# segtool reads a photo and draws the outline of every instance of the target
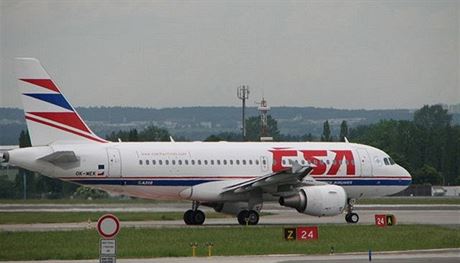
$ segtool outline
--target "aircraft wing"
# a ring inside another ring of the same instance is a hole
[[[267,175],[228,186],[223,188],[223,192],[220,194],[227,194],[231,193],[238,194],[247,192],[252,191],[257,189],[261,189],[265,192],[273,193],[280,192],[279,187],[284,186],[317,185],[321,184],[325,184],[317,181],[309,175],[314,168],[315,167],[310,165],[302,166],[296,162],[292,162],[292,167],[273,173]]]

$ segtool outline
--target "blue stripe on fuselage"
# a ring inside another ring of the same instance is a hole
[[[114,185],[147,186],[192,186],[208,182],[219,181],[219,180],[204,180],[196,179],[198,180],[172,179],[148,179],[144,180],[134,179],[111,179],[77,179],[69,180],[72,182],[87,185]],[[335,179],[326,180],[322,179],[315,179],[319,181],[342,186],[406,186],[410,184],[412,180],[392,179],[388,180],[378,179],[345,179],[341,180]]]

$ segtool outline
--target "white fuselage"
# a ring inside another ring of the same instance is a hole
[[[233,184],[291,167],[292,160],[304,165],[308,164],[316,166],[310,175],[317,180],[344,187],[349,198],[356,198],[388,195],[396,193],[406,188],[411,183],[411,177],[405,169],[390,160],[389,156],[381,150],[365,145],[349,143],[327,143],[313,142],[291,143],[285,142],[275,143],[243,142],[153,142],[126,143],[72,144],[45,146],[18,149],[10,152],[10,163],[22,167],[56,178],[125,195],[153,199],[185,199],[181,192],[185,189],[204,183],[221,181]],[[53,164],[38,158],[55,152],[71,150],[79,157],[78,162]]]

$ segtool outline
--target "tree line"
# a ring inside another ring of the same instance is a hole
[[[351,142],[366,144],[381,149],[386,152],[399,164],[408,170],[413,177],[413,183],[418,184],[445,185],[460,185],[460,125],[452,125],[452,116],[439,105],[426,105],[414,113],[413,120],[383,120],[375,124],[359,126],[349,129],[346,120],[341,123],[339,135],[332,135],[328,120],[324,122],[321,136],[316,137],[309,133],[299,136],[281,134],[278,128],[278,123],[272,116],[268,116],[268,134],[276,141],[345,141],[345,137]],[[55,198],[68,197],[75,194],[78,186],[52,178],[37,175],[27,170],[20,169],[13,183],[4,176],[0,178],[0,198],[20,198],[24,195],[23,191],[24,179],[26,179],[27,187],[27,196],[37,198]],[[106,139],[110,141],[170,141],[169,130],[151,125],[140,131],[133,129],[126,131],[122,130],[106,135]],[[251,117],[246,120],[246,141],[260,141],[260,117]],[[242,135],[238,133],[227,132],[208,136],[205,141],[243,141]],[[19,137],[19,147],[30,147],[30,140],[27,131],[22,131]],[[177,141],[186,141],[186,138],[173,138]]]

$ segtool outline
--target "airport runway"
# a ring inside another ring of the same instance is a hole
[[[367,205],[365,206],[356,206],[356,212],[360,215],[360,220],[359,224],[374,224],[374,214],[392,214],[396,216],[397,224],[427,224],[442,225],[451,227],[460,228],[460,205],[400,205]],[[0,212],[10,212],[27,211],[31,212],[44,211],[52,212],[65,211],[69,212],[92,211],[101,211],[114,213],[123,211],[124,212],[182,212],[190,208],[188,203],[161,203],[149,205],[124,205],[39,205],[0,205]],[[315,217],[301,214],[292,209],[284,208],[272,203],[265,206],[264,212],[269,212],[271,215],[261,217],[259,226],[274,225],[297,225],[320,224],[346,224],[344,218],[344,214],[332,217]],[[70,230],[91,229],[95,227],[96,222],[85,222],[52,224],[14,224],[0,225],[0,231],[49,231]],[[148,228],[175,227],[187,227],[182,220],[177,220],[173,221],[127,221],[121,222],[123,227]],[[238,226],[236,218],[229,217],[229,218],[212,219],[207,219],[205,225],[197,227],[207,227]],[[211,208],[201,207],[206,212],[212,212]]]
[[[326,263],[335,262],[349,263],[356,262],[369,262],[369,258],[368,253],[345,253],[347,254],[323,255],[261,255],[255,256],[203,257],[160,258],[148,259],[117,259],[117,262],[124,263],[147,263],[151,262],[166,263],[195,263],[210,262],[227,263],[242,262],[265,263],[298,263],[305,262],[309,263],[328,262]],[[380,252],[372,254],[372,262],[387,263],[399,262],[404,263],[427,263],[431,262],[444,263],[455,263],[459,262],[460,256],[460,249],[439,249],[435,250],[402,251],[398,252]],[[99,260],[69,260],[61,261],[51,260],[49,261],[39,261],[43,263],[49,263],[53,262],[60,263],[95,263]],[[31,263],[36,261],[10,261],[16,263]]]

